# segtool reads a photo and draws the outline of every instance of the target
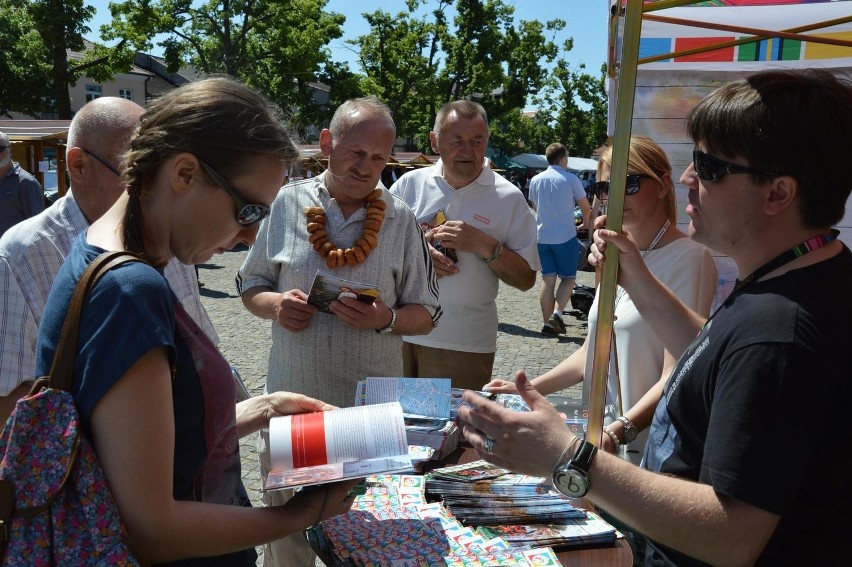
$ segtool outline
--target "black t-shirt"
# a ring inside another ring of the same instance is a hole
[[[711,485],[718,494],[736,499],[781,516],[780,522],[756,564],[770,565],[829,565],[848,555],[846,539],[852,530],[848,474],[843,462],[852,451],[852,427],[849,415],[852,397],[852,254],[845,245],[841,253],[829,260],[746,286],[723,306],[699,334],[673,370],[655,413],[643,463],[645,468]],[[696,560],[649,541],[652,565],[702,565]]]

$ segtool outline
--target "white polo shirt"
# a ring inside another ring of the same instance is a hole
[[[465,187],[456,190],[443,179],[443,165],[440,160],[433,166],[408,172],[391,187],[391,192],[404,200],[412,208],[419,224],[430,224],[439,210],[443,211],[447,219],[463,221],[497,239],[507,248],[521,255],[535,272],[540,270],[537,248],[536,220],[521,191],[513,184],[486,166],[476,180]],[[478,353],[495,353],[498,323],[496,301],[500,281],[489,266],[477,254],[458,251],[459,273],[438,279],[443,316],[440,323],[429,335],[405,336],[403,341],[435,348]]]

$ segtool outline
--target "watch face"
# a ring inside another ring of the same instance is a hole
[[[588,478],[583,472],[569,466],[565,466],[558,469],[553,476],[553,483],[557,490],[568,497],[577,498],[585,496],[589,489],[589,485]]]
[[[631,427],[629,428],[625,428],[623,434],[624,432],[625,443],[629,443],[635,440],[637,436],[637,431],[635,427]]]

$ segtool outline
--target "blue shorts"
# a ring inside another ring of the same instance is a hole
[[[540,261],[542,268],[542,276],[547,277],[557,276],[561,279],[572,279],[576,277],[579,257],[579,243],[576,237],[568,241],[560,244],[544,244],[540,243],[537,245]]]

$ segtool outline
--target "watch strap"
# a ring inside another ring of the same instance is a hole
[[[624,416],[620,416],[616,419],[623,424],[624,438],[624,444],[634,441],[638,434],[638,429],[632,421],[628,418]]]
[[[376,332],[380,334],[387,334],[392,332],[395,327],[397,320],[398,314],[397,316],[397,311],[392,308],[389,308],[391,312],[392,316],[391,320],[388,325],[380,329],[376,329]]]
[[[498,241],[493,251],[491,256],[488,258],[481,258],[488,264],[492,263],[497,260],[502,256],[503,252],[503,247],[502,243]]]
[[[577,451],[568,464],[569,467],[572,467],[582,471],[587,474],[598,449],[594,444],[584,440],[580,445]]]

